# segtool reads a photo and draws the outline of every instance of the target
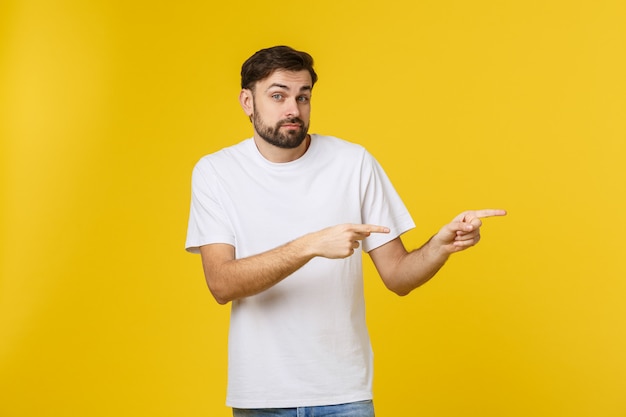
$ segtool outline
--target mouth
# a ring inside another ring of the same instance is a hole
[[[292,130],[295,129],[299,129],[303,128],[304,124],[300,119],[296,118],[288,118],[281,121],[279,121],[279,124],[280,128],[284,128]]]
[[[302,128],[302,125],[298,124],[283,124],[279,127],[284,128],[291,130],[298,129]]]

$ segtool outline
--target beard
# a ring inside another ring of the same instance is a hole
[[[308,127],[300,118],[294,118],[284,119],[278,122],[273,126],[265,125],[258,113],[254,112],[252,119],[254,128],[261,138],[270,144],[283,149],[294,149],[301,145],[308,133]],[[299,124],[299,129],[290,129],[281,131],[281,126],[286,124]]]

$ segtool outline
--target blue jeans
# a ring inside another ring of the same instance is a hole
[[[280,408],[258,409],[241,409],[233,408],[233,416],[236,417],[375,417],[373,403],[370,399],[366,401],[362,401],[344,404],[325,406],[304,407],[294,408]]]

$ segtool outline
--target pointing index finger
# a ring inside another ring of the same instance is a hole
[[[478,210],[474,213],[475,217],[480,218],[492,217],[497,216],[504,216],[508,213],[504,210],[500,209],[484,209],[482,210]]]
[[[359,225],[355,225],[355,229],[357,232],[364,233],[389,233],[390,229],[387,227],[375,225],[365,224],[357,224]]]

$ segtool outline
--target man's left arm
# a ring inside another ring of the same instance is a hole
[[[480,229],[482,225],[482,218],[507,215],[505,210],[487,209],[486,210],[470,211],[461,213],[418,249],[409,252],[405,248],[403,243],[399,237],[369,252],[372,259],[386,287],[399,295],[406,295],[432,278],[446,262],[452,254],[466,249],[477,244],[480,239]]]

